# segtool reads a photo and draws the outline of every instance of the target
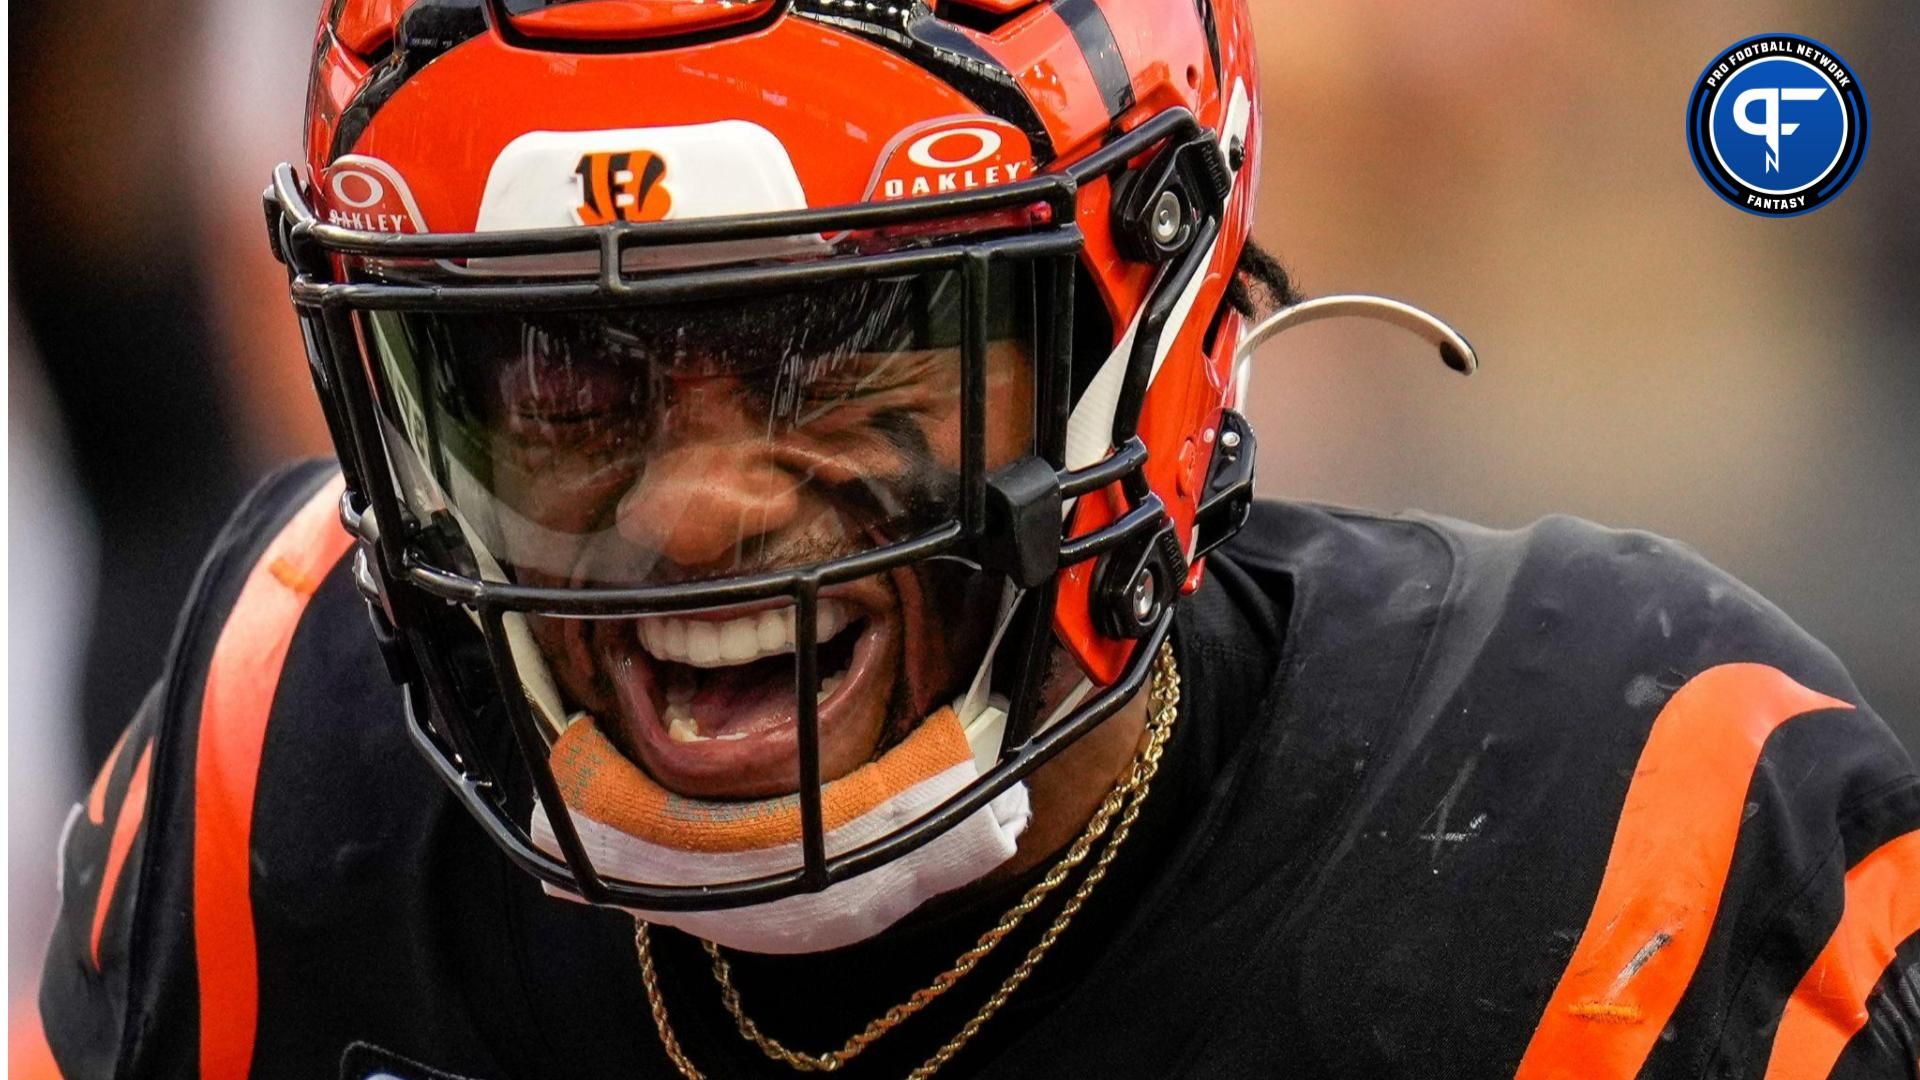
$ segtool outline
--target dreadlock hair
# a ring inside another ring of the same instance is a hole
[[[1245,245],[1226,295],[1226,302],[1244,318],[1251,319],[1264,316],[1298,302],[1303,298],[1285,267],[1272,255],[1250,239]]]

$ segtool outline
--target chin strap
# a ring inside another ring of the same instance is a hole
[[[1006,725],[1008,703],[1003,696],[991,693],[991,681],[995,658],[1018,605],[1022,591],[1010,582],[1005,585],[993,630],[976,673],[968,688],[953,704],[953,709],[964,730],[978,769],[984,773],[998,759]]]
[[[606,876],[676,886],[716,885],[789,872],[802,864],[803,823],[792,795],[753,800],[699,800],[663,788],[616,748],[589,718],[572,723],[553,749],[552,765],[574,826],[596,869]],[[1025,785],[1017,783],[933,840],[877,867],[817,891],[727,910],[641,913],[650,921],[677,927],[704,939],[751,952],[786,954],[837,948],[875,936],[930,898],[977,881],[1012,857],[1032,813]],[[824,786],[822,809],[825,851],[833,857],[892,834],[920,819],[980,777],[966,733],[952,710],[942,709],[881,757]],[[534,805],[530,829],[535,845],[551,853],[559,849],[546,806]],[[548,885],[554,895],[571,895]]]

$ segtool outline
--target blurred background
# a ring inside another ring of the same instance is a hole
[[[1318,324],[1275,342],[1256,365],[1250,411],[1260,436],[1262,494],[1383,508],[1419,507],[1506,527],[1558,510],[1680,537],[1766,594],[1845,658],[1865,694],[1914,747],[1920,742],[1920,166],[1920,9],[1907,2],[1618,3],[1356,0],[1337,5],[1256,0],[1265,78],[1265,159],[1258,235],[1310,292],[1376,291],[1412,300],[1455,322],[1482,351],[1483,373],[1462,382],[1412,339],[1369,324]],[[275,162],[296,158],[315,0],[95,0],[80,4],[12,4],[10,309],[10,1001],[30,996],[54,907],[54,842],[61,817],[158,671],[178,604],[222,519],[251,481],[280,460],[326,450],[280,271],[265,250],[259,194]],[[1873,111],[1872,145],[1851,189],[1817,213],[1785,221],[1746,216],[1713,196],[1691,167],[1682,131],[1686,99],[1703,65],[1733,40],[1775,30],[1819,38],[1853,65]]]

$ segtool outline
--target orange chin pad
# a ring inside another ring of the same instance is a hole
[[[707,852],[760,850],[800,842],[802,832],[798,794],[754,801],[719,801],[688,798],[666,790],[614,747],[590,716],[572,722],[554,746],[549,759],[565,802],[573,811],[629,835],[677,850]],[[959,764],[971,764],[972,752],[955,712],[945,707],[922,723],[904,742],[848,774],[823,786],[822,825],[830,832],[866,814],[893,797]]]

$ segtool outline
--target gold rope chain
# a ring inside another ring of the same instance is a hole
[[[1144,740],[1129,771],[1114,787],[1064,855],[1014,906],[945,972],[848,1039],[840,1049],[817,1055],[795,1051],[766,1036],[745,1012],[729,966],[717,946],[705,942],[724,1003],[741,1035],[769,1057],[800,1071],[835,1072],[888,1032],[942,995],[975,967],[1083,861],[1111,826],[1112,835],[1079,886],[1019,965],[960,1031],[907,1078],[925,1080],[956,1055],[1029,977],[1099,884],[1139,815],[1179,711],[1180,677],[1169,641],[1157,655],[1149,698],[1153,711]],[[652,1017],[667,1055],[685,1080],[706,1080],[680,1046],[669,1019],[653,961],[647,922],[635,918],[635,947]]]

